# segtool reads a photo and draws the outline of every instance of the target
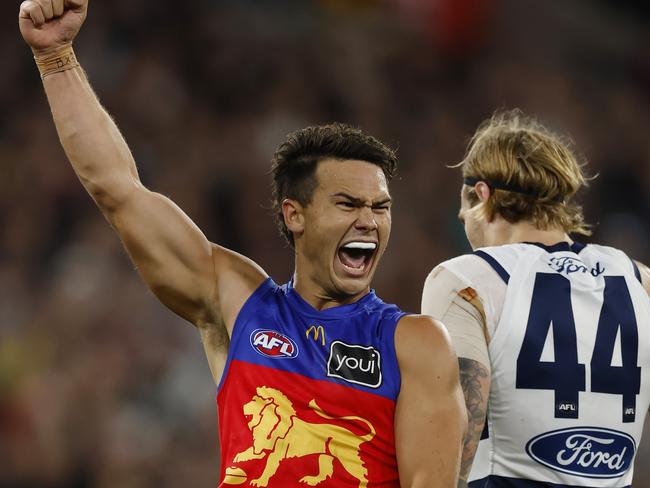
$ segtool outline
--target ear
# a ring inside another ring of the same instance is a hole
[[[478,181],[474,187],[475,192],[478,196],[481,202],[484,203],[488,200],[491,194],[491,190],[487,183],[483,181]]]
[[[290,232],[291,232],[295,235],[301,234],[304,230],[304,219],[303,206],[296,200],[286,198],[282,202],[282,211],[285,224]]]
[[[486,204],[492,193],[492,190],[487,183],[483,181],[478,181],[474,187],[474,190],[478,197],[481,203]],[[489,223],[495,221],[496,214],[491,206],[487,205],[485,207],[485,216]]]

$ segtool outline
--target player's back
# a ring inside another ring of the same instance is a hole
[[[533,244],[514,244],[477,250],[476,256],[456,258],[442,265],[472,282],[466,265],[479,258],[493,268],[507,287],[504,294],[493,291],[504,284],[480,285],[476,289],[488,304],[496,294],[502,303],[486,308],[490,342],[491,382],[486,425],[469,479],[471,487],[530,487],[535,486],[626,487],[631,485],[634,458],[650,401],[650,323],[650,303],[634,263],[621,251],[603,246],[562,243],[551,247]]]

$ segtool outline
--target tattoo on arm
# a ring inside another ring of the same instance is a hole
[[[468,417],[468,429],[464,444],[461,462],[460,477],[458,488],[462,488],[467,487],[467,481],[472,464],[480,439],[484,426],[486,416],[487,402],[483,392],[485,385],[489,380],[489,374],[487,368],[482,364],[474,360],[459,357],[460,382],[463,390]]]

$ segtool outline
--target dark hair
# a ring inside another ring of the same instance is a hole
[[[395,152],[375,138],[354,127],[339,123],[332,123],[326,125],[312,126],[290,133],[274,154],[271,170],[272,176],[273,209],[275,213],[279,230],[293,247],[293,236],[285,224],[282,212],[282,201],[287,198],[294,199],[304,206],[310,203],[318,183],[315,174],[319,162],[325,159],[348,160],[359,160],[374,164],[381,168],[388,181],[395,175],[397,160]]]

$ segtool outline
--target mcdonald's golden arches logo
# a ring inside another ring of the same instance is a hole
[[[308,339],[313,332],[313,338],[317,343],[320,337],[321,344],[325,347],[325,334],[324,329],[322,325],[311,325],[306,332],[306,336]]]

